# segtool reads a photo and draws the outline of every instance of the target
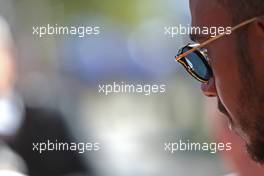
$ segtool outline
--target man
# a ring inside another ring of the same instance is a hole
[[[202,82],[201,89],[206,96],[213,97],[217,97],[219,110],[224,113],[229,120],[230,126],[245,140],[248,151],[254,160],[264,165],[264,116],[263,112],[264,108],[264,71],[263,67],[264,63],[264,0],[190,0],[190,6],[192,18],[192,26],[203,27],[203,26],[210,27],[221,27],[236,26],[230,35],[223,35],[216,38],[199,47],[191,51],[197,54],[182,55],[179,53],[176,60],[182,63],[191,74],[197,79]],[[198,43],[202,43],[210,38],[210,35],[191,35],[191,39]],[[200,63],[197,59],[192,61],[192,57],[206,57],[201,48],[205,48],[208,54],[208,58],[204,59]],[[180,50],[187,52],[186,47],[185,50]],[[190,60],[193,63],[189,64]],[[192,73],[198,71],[197,73]]]

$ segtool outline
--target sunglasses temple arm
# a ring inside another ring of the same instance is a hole
[[[178,61],[184,57],[185,57],[196,50],[201,48],[210,43],[226,35],[228,33],[222,33],[224,34],[220,34],[204,42],[196,47],[195,47],[180,55],[175,58],[176,60],[177,61]],[[231,27],[231,32],[232,32],[243,26],[244,26],[256,20],[258,18],[256,17],[255,17],[251,19],[243,22],[237,25],[232,28]]]
[[[178,61],[184,57],[185,57],[191,53],[197,50],[198,49],[199,49],[212,42],[220,38],[225,35],[227,34],[225,33],[223,34],[215,36],[217,37],[212,38],[197,46],[178,56],[177,58],[176,56],[176,61]]]

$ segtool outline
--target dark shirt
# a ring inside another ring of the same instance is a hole
[[[72,151],[46,151],[41,154],[37,151],[33,151],[33,143],[47,142],[48,140],[53,141],[66,142],[68,143],[75,142],[70,134],[68,129],[63,120],[62,116],[57,112],[43,109],[31,108],[26,108],[24,121],[20,129],[17,134],[12,140],[8,141],[8,143],[12,149],[20,155],[24,160],[28,168],[29,176],[58,176],[65,175],[71,173],[84,173],[84,175],[91,174],[91,172],[84,163],[81,157],[81,155],[76,152]]]

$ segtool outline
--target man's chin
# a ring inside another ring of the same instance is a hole
[[[245,134],[240,128],[234,127],[234,125],[232,119],[230,115],[218,97],[218,107],[219,111],[225,115],[227,117],[228,121],[229,129],[231,129],[245,141],[248,154],[249,154],[254,161],[260,164],[264,165],[264,148],[263,150],[264,142],[259,137],[258,139],[256,138],[250,139],[250,137],[245,135]]]

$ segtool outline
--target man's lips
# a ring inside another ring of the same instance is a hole
[[[218,97],[218,107],[219,111],[223,113],[226,117],[228,121],[228,126],[231,131],[233,127],[234,126],[233,121],[230,115],[222,103]]]

